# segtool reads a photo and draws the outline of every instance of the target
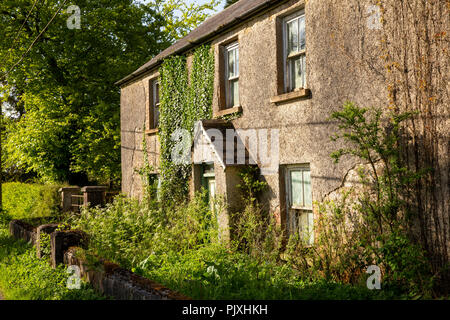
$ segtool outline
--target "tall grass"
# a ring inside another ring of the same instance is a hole
[[[279,259],[280,246],[275,228],[262,228],[261,224],[253,225],[254,217],[262,214],[256,208],[249,205],[243,215],[249,219],[240,218],[241,229],[234,231],[232,243],[223,243],[218,240],[218,229],[214,213],[210,212],[209,207],[203,200],[204,196],[200,194],[189,203],[163,210],[154,203],[144,202],[140,203],[134,200],[120,197],[105,208],[89,208],[72,217],[71,225],[76,228],[81,228],[90,235],[90,249],[86,254],[99,256],[121,264],[137,273],[156,281],[195,299],[362,299],[391,297],[391,292],[373,292],[362,286],[354,286],[318,279],[304,279],[301,272]],[[267,237],[259,236],[251,241],[252,237],[264,230]]]

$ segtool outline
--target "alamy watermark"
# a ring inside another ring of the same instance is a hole
[[[370,291],[375,289],[380,290],[381,288],[381,271],[379,267],[375,265],[372,265],[367,268],[366,272],[367,274],[371,274],[368,278],[366,282],[367,287]]]
[[[278,173],[280,148],[279,145],[279,129],[240,129],[228,128],[224,129],[212,128],[205,129],[200,122],[196,124],[193,142],[190,132],[184,129],[177,129],[172,133],[171,138],[173,145],[171,156],[173,163],[180,165],[198,164],[217,161],[224,167],[232,165],[253,165],[258,164],[263,175],[272,175]]]
[[[379,30],[382,28],[381,17],[381,10],[379,6],[377,5],[368,5],[366,9],[366,13],[369,15],[367,19],[367,27],[371,30]]]
[[[71,265],[67,268],[66,272],[70,274],[70,276],[68,277],[66,285],[68,289],[72,290],[75,289],[80,289],[81,287],[81,272],[79,266],[75,265]]]
[[[67,8],[66,13],[71,14],[69,17],[66,22],[67,26],[67,28],[71,30],[76,29],[81,29],[81,11],[79,6],[75,5],[71,5]]]

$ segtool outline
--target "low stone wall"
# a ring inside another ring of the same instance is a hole
[[[50,235],[58,228],[58,224],[44,224],[36,228],[36,244],[37,256],[40,260],[43,256],[43,254],[41,246],[41,234],[46,234]]]
[[[80,270],[80,276],[85,280],[92,284],[94,288],[106,296],[111,296],[118,300],[188,300],[188,298],[159,284],[141,276],[137,275],[130,271],[122,268],[114,263],[100,260],[100,264],[89,266],[87,262],[78,257],[76,253],[79,248],[73,247],[65,252],[64,257],[64,263],[68,265],[78,266]]]
[[[23,221],[19,220],[12,220],[9,225],[9,228],[11,236],[16,239],[20,239],[25,241],[35,246],[37,237],[36,234],[36,228],[29,224]]]
[[[88,240],[86,234],[81,231],[71,230],[63,231],[57,230],[57,224],[47,224],[35,227],[30,224],[20,220],[12,220],[9,226],[11,235],[16,239],[21,239],[37,246],[37,256],[41,258],[40,248],[37,233],[44,232],[51,235],[51,265],[54,267],[59,264],[63,263],[70,266],[78,266],[80,269],[80,277],[91,284],[100,293],[118,300],[188,300],[189,298],[182,295],[144,277],[137,275],[130,271],[122,268],[116,264],[99,259],[100,264],[90,265],[84,260],[76,256],[76,251],[81,247],[86,249],[88,245]]]
[[[83,248],[87,248],[88,240],[87,236],[84,232],[76,230],[70,230],[68,231],[55,231],[51,233],[51,263],[54,268],[59,264],[64,263],[64,254],[70,247],[75,246],[82,246]]]

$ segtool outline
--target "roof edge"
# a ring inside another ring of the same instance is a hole
[[[279,1],[275,0],[271,0],[258,5],[253,8],[241,16],[236,17],[228,23],[222,25],[201,37],[194,40],[188,40],[186,44],[170,53],[157,59],[164,51],[163,51],[133,72],[115,83],[116,85],[121,87],[157,67],[167,58],[171,56],[184,53],[194,48],[211,40],[218,35],[222,34],[235,27],[246,22],[258,14],[260,14],[271,8],[272,8],[283,4],[291,0],[283,0]],[[223,10],[214,16],[208,18],[205,22],[218,15],[226,13],[227,9],[239,4],[238,2]],[[164,50],[168,50],[171,48],[179,41],[185,40],[190,34],[187,35]],[[146,68],[141,69],[146,63],[150,63]],[[150,62],[156,58],[157,58],[153,63]],[[199,28],[200,26],[190,32]]]

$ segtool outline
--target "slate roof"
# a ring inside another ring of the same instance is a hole
[[[258,13],[268,8],[285,2],[287,0],[241,0],[206,20],[198,27],[191,32],[186,36],[176,42],[170,47],[163,51],[129,75],[117,82],[116,85],[121,85],[137,77],[160,64],[166,58],[172,55],[183,53],[194,47],[206,42],[210,39],[217,35],[225,32],[237,24],[244,22]]]

